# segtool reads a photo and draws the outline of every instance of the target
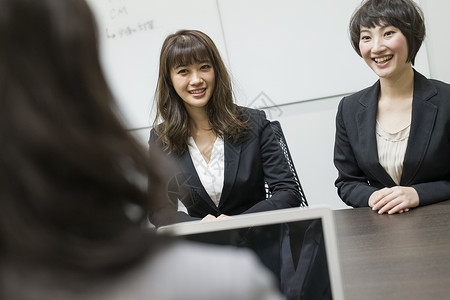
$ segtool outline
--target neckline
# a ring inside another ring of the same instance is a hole
[[[385,130],[377,121],[376,124],[376,131],[377,135],[387,141],[394,142],[400,142],[408,138],[409,136],[411,123],[402,129],[394,133],[391,133]]]

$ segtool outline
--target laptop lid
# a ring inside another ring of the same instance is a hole
[[[329,207],[321,206],[302,208],[291,208],[234,216],[224,219],[207,222],[194,221],[175,224],[158,228],[158,233],[180,236],[184,239],[203,243],[250,248],[264,265],[273,272],[281,292],[289,299],[344,299],[340,268],[338,256],[333,212]]]

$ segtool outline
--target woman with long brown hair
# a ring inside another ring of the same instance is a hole
[[[150,215],[152,222],[159,225],[175,222],[199,219],[209,220],[226,216],[298,206],[301,204],[301,197],[294,178],[270,125],[263,111],[238,106],[234,103],[230,77],[214,43],[205,33],[194,30],[181,30],[165,38],[160,55],[159,75],[156,94],[157,113],[150,138],[150,147],[157,146],[178,162],[180,173],[173,177],[176,184],[169,184],[168,192],[172,201],[170,205]],[[188,213],[176,212],[179,199],[186,206]],[[265,186],[267,182],[271,197],[267,197]]]

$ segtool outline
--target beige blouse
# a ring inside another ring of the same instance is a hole
[[[384,130],[381,125],[377,121],[376,126],[376,133],[377,145],[379,161],[382,166],[391,177],[398,186],[402,175],[403,163],[407,146],[410,130],[410,125],[399,131],[395,133],[390,133]]]

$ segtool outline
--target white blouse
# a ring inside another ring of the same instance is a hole
[[[224,140],[218,137],[214,143],[209,163],[206,162],[192,137],[190,137],[188,142],[188,147],[190,155],[197,173],[203,186],[210,197],[218,207],[223,187],[224,177]]]
[[[399,131],[395,133],[390,133],[383,129],[381,125],[377,121],[376,126],[376,133],[377,145],[379,161],[382,166],[391,177],[398,186],[402,175],[404,156],[405,156],[410,130],[410,125]]]

